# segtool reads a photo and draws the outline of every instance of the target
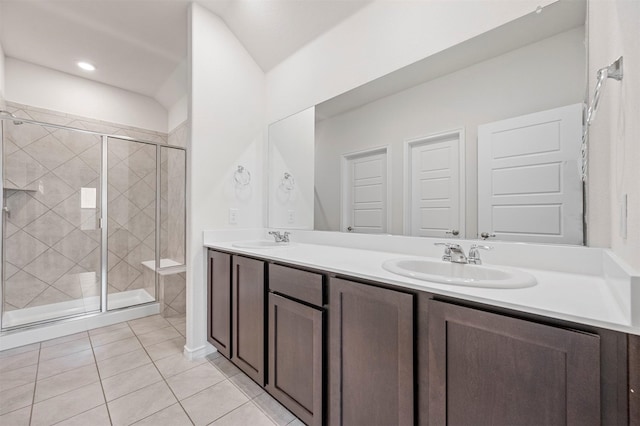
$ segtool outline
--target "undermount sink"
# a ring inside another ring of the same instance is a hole
[[[535,277],[526,272],[504,267],[466,264],[461,264],[450,262],[410,258],[400,258],[386,261],[382,264],[382,268],[395,274],[420,280],[455,285],[488,288],[523,288],[533,286],[537,284]]]
[[[263,249],[283,247],[288,247],[292,245],[292,243],[282,242],[276,242],[268,240],[254,240],[250,241],[243,241],[231,244],[232,246],[237,248],[258,249]]]

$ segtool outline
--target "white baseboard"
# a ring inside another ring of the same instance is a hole
[[[217,352],[217,349],[212,345],[207,342],[206,344],[197,348],[190,348],[185,344],[183,353],[185,357],[189,360],[193,360],[197,359],[202,358],[212,353]]]

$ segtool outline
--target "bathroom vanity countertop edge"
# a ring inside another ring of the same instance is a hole
[[[387,260],[402,257],[419,259],[424,257],[414,256],[398,253],[302,243],[289,247],[265,249],[249,249],[234,247],[233,241],[215,242],[205,240],[205,247],[302,267],[322,270],[330,273],[344,275],[359,279],[374,281],[414,290],[420,290],[432,293],[544,316],[633,334],[640,335],[640,324],[633,324],[633,309],[640,309],[640,307],[622,303],[620,296],[620,289],[613,289],[604,276],[588,275],[528,268],[515,268],[529,273],[535,277],[538,283],[535,287],[515,289],[478,288],[429,282],[403,277],[384,270],[381,265]],[[631,291],[628,297],[632,297]]]

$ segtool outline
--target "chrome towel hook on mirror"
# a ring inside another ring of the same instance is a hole
[[[598,70],[596,78],[597,80],[593,98],[587,110],[583,131],[582,139],[580,165],[581,180],[586,183],[588,166],[588,130],[595,118],[602,90],[607,79],[611,78],[620,82],[623,77],[623,57],[621,56],[611,64]]]
[[[241,187],[248,186],[251,180],[251,175],[249,171],[247,169],[240,165],[238,165],[236,170],[234,174],[234,180],[236,184],[236,186]]]

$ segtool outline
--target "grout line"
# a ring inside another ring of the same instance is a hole
[[[101,389],[103,394],[104,404],[108,415],[109,421],[113,426],[113,422],[111,418],[111,415],[107,401],[106,395],[104,389],[102,377],[99,369],[97,359],[95,355],[95,349],[91,340],[91,338],[89,338],[89,340],[91,348],[95,366],[97,371],[99,381]],[[127,327],[130,329],[129,325],[127,323]]]
[[[84,337],[89,337],[89,335],[87,331],[80,331],[82,332],[75,333],[70,335],[62,336],[58,338],[51,339],[40,342],[42,348],[54,347],[63,344],[68,344],[72,342],[74,342],[83,338]],[[64,339],[69,337],[78,335],[84,333],[85,335],[86,336],[81,336],[70,340],[48,345],[45,347],[42,346],[43,343],[50,342],[54,340],[60,339]]]
[[[69,393],[77,390],[83,387],[85,387],[93,384],[98,382],[100,380],[99,375],[97,380],[90,383],[87,383],[82,385],[66,391],[46,398],[36,402],[33,403],[35,404],[40,403]],[[85,368],[90,366],[90,364],[87,365],[78,367],[67,371],[60,374],[68,373],[75,370],[82,368]],[[42,380],[47,380],[56,376],[52,376],[45,379]],[[97,366],[96,369],[97,371]]]
[[[90,345],[90,347],[89,348],[79,349],[69,353],[64,353],[63,355],[59,355],[49,358],[44,359],[41,361],[47,362],[67,356],[68,356],[91,349],[91,341],[89,337],[87,335],[87,339]],[[56,345],[48,346],[41,349],[47,349],[53,347],[64,345],[68,345],[75,342],[77,343],[80,340],[82,340],[82,337],[81,339],[77,339],[69,342],[63,343]]]
[[[253,403],[251,399],[249,399],[249,400],[239,406],[224,414],[218,417],[206,425],[210,426],[217,421],[238,410],[248,404],[252,404],[254,406],[259,409],[256,404]],[[278,425],[274,422],[267,416],[268,419],[273,422],[275,426],[277,426]]]
[[[265,414],[274,424],[279,425],[279,423],[259,404],[256,403],[257,408]],[[280,404],[279,402],[265,391],[265,393],[271,397],[276,403]],[[252,399],[252,401],[256,399],[263,394],[260,394]],[[294,415],[294,419],[298,417],[295,417]]]
[[[93,354],[94,364],[96,368],[98,376],[98,381],[100,384],[103,393],[104,401],[104,406],[107,411],[109,418],[110,423],[113,424],[111,420],[111,416],[110,412],[108,408],[108,404],[105,392],[104,393],[104,388],[102,384],[102,379],[97,364],[97,359],[96,359],[93,345],[91,345],[91,349]],[[61,420],[62,421],[55,423],[57,424],[73,418],[79,415],[83,414],[96,408],[101,405],[98,405],[75,415],[69,418]],[[80,367],[77,368],[86,367],[84,366]],[[97,382],[93,382],[92,384]],[[77,388],[73,390],[77,390]],[[121,327],[124,328],[126,327]],[[120,339],[123,340],[125,339]],[[114,343],[116,342],[111,342]],[[84,385],[87,386],[89,385]],[[69,392],[64,392],[67,393]]]
[[[176,400],[187,417],[192,424],[195,425],[195,423],[187,411],[182,404],[181,400],[175,394],[173,390],[169,384],[168,384],[167,380],[160,371],[155,362],[151,357],[146,348],[142,343],[138,337],[138,336],[134,331],[134,334],[142,346],[143,349],[151,361],[152,364],[156,369],[162,380]],[[146,418],[157,413],[158,412],[170,407],[175,404],[173,404],[149,415],[144,418]],[[142,419],[135,421],[138,422],[142,420]],[[162,343],[161,341],[157,343]]]
[[[42,344],[40,342],[38,352],[38,362],[37,362],[35,379],[33,385],[33,393],[31,407],[30,406],[29,424],[31,424],[33,415],[33,410],[35,403],[36,390],[39,366],[40,364],[40,352],[42,348]]]
[[[29,308],[28,304],[32,302],[35,300],[40,296],[48,289],[50,285],[47,283],[41,280],[23,269],[21,269],[20,272],[23,272],[27,274],[46,285],[46,288],[45,288],[35,296],[25,305],[21,308],[17,309],[22,309]],[[33,262],[35,260],[41,256],[39,255],[29,263]],[[41,255],[45,253],[47,251],[45,250]],[[26,264],[25,267],[27,266]]]

